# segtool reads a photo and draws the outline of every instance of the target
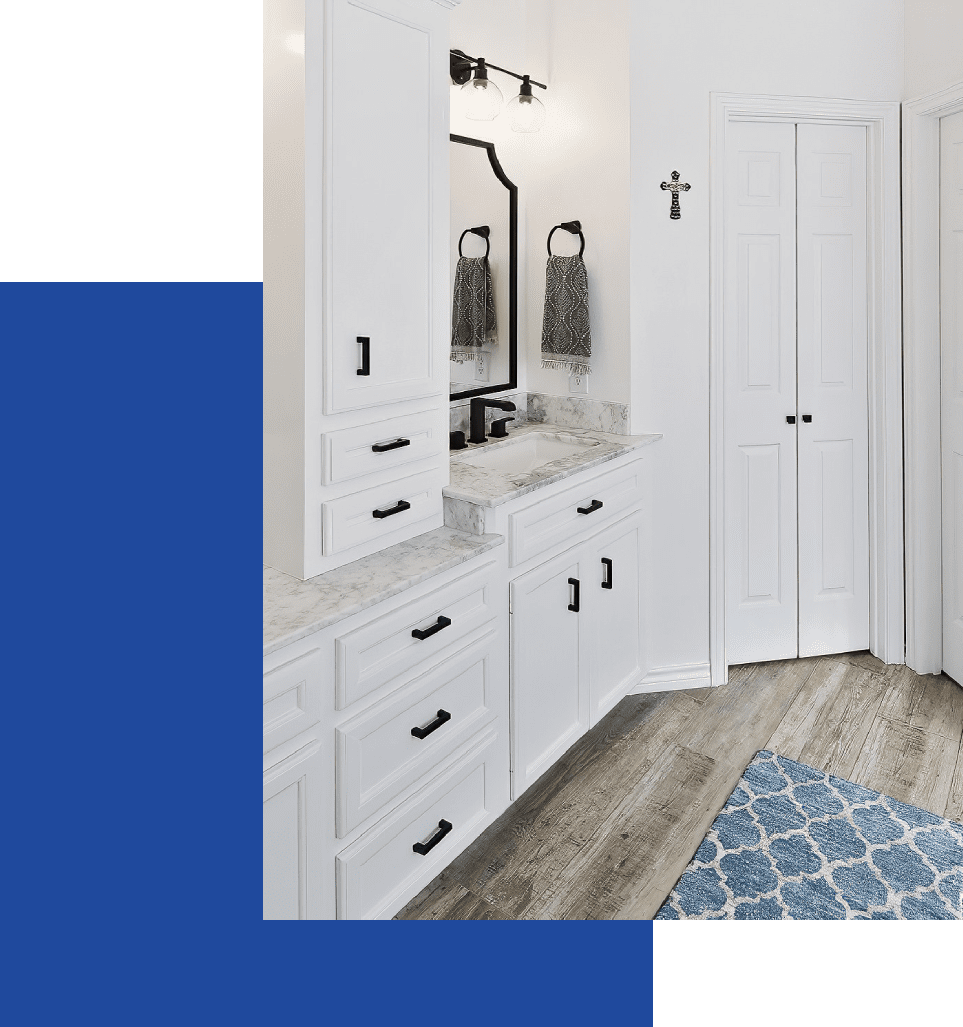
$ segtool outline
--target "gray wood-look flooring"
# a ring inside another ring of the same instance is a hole
[[[905,666],[884,665],[866,652],[732,667],[726,687],[628,696],[399,913],[397,919],[651,919],[671,891],[755,753],[765,748],[959,822],[963,819],[963,689],[946,676],[919,676]]]

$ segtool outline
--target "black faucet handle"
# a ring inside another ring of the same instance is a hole
[[[450,434],[450,450],[457,450],[467,448],[466,436],[464,431],[452,431]]]
[[[507,437],[507,424],[515,419],[512,416],[493,420],[491,424],[491,430],[489,434],[489,438],[503,438]]]

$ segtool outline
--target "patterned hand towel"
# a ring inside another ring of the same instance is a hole
[[[590,373],[591,342],[586,268],[581,256],[553,256],[547,260],[545,303],[541,343],[542,367],[564,369],[570,374],[584,375]]]
[[[494,344],[497,340],[495,312],[490,262],[484,257],[459,257],[456,268],[453,294],[451,347],[451,360],[458,363],[476,359],[478,350],[487,344]]]

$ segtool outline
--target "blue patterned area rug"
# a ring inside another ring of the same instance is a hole
[[[801,919],[909,920],[914,919],[963,920],[963,826],[863,787],[764,750],[756,754],[689,865],[654,919],[752,920]]]

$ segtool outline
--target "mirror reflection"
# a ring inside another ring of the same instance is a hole
[[[451,192],[451,320],[450,393],[452,398],[481,394],[516,386],[516,326],[517,190],[504,173],[496,157],[494,144],[453,134],[450,144]]]

